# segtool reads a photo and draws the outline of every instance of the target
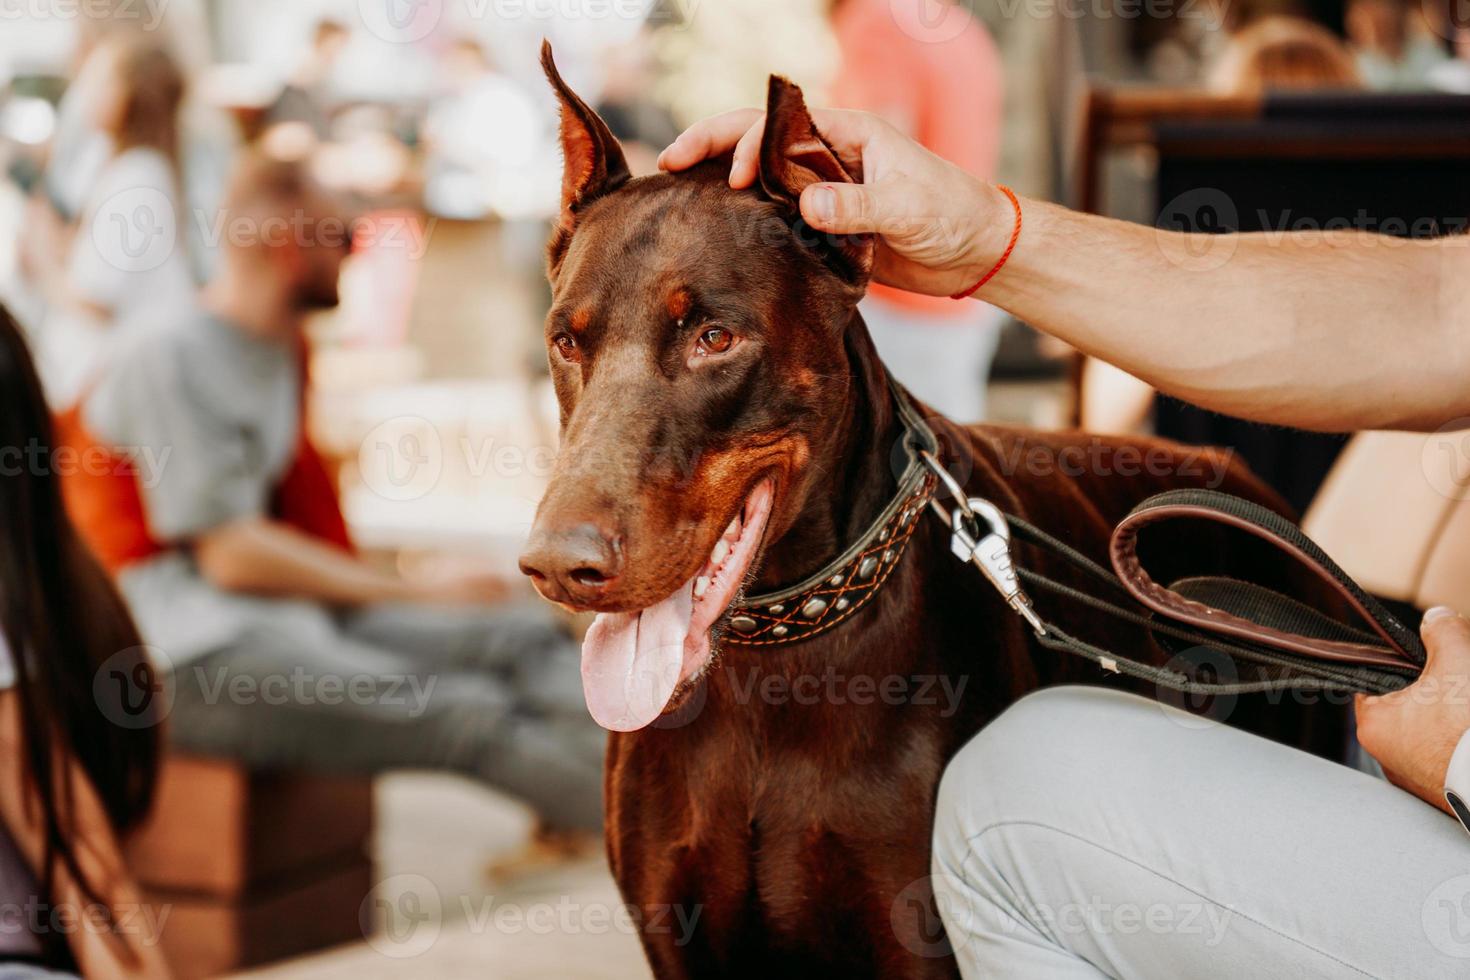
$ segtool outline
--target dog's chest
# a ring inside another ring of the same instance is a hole
[[[759,948],[767,954],[801,959],[809,951],[850,949],[856,936],[875,936],[874,944],[888,943],[893,930],[879,929],[872,916],[927,874],[931,796],[944,762],[943,718],[885,704],[734,702],[727,691],[715,690],[685,731],[642,733],[619,741],[612,754],[610,844],[619,884],[632,904],[700,909],[698,943],[714,960],[728,965]],[[858,963],[887,958],[871,947],[858,951]]]

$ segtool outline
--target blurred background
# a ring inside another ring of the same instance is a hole
[[[1462,232],[1470,209],[1470,22],[1447,0],[624,0],[25,0],[0,5],[0,296],[25,327],[58,408],[75,394],[89,341],[68,324],[56,295],[87,285],[64,230],[129,186],[117,171],[119,136],[98,122],[98,103],[124,89],[159,101],[178,182],[179,290],[208,281],[216,261],[219,203],[234,159],[248,145],[305,162],[360,215],[341,281],[341,305],[313,319],[309,427],[332,470],[352,536],[374,560],[406,567],[429,552],[486,558],[510,573],[554,456],[556,419],[540,331],[549,300],[541,260],[561,182],[555,104],[536,63],[541,38],[550,38],[567,81],[605,116],[640,174],[684,125],[713,112],[763,101],[767,73],[782,72],[805,87],[810,102],[876,110],[954,161],[1029,195],[1160,227],[1205,231],[1361,228],[1401,236]],[[528,869],[511,866],[533,823],[520,806],[460,777],[407,773],[341,783],[201,762],[164,784],[161,821],[137,867],[142,884],[182,918],[167,952],[181,974],[274,977],[642,977],[648,972],[596,852]],[[1470,605],[1461,573],[1438,566],[1432,536],[1464,482],[1425,494],[1383,481],[1389,459],[1419,474],[1433,463],[1412,436],[1330,437],[1245,425],[1163,398],[1106,365],[1090,363],[979,303],[964,310],[878,290],[863,307],[898,376],[957,418],[1167,434],[1190,442],[1233,445],[1292,501],[1347,569],[1392,600]],[[168,51],[177,77],[102,57],[115,35],[143,35]],[[231,840],[241,859],[231,873],[201,878],[185,837]],[[1371,518],[1404,552],[1385,557],[1360,531]],[[1206,252],[1177,259],[1198,269],[1223,260]],[[261,841],[302,842],[285,857]]]

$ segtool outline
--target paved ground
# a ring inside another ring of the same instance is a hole
[[[244,974],[235,980],[459,980],[541,980],[553,976],[591,980],[645,980],[650,976],[635,937],[618,918],[619,898],[601,856],[505,877],[492,874],[491,868],[517,852],[529,832],[529,817],[514,804],[466,780],[444,775],[402,774],[378,781],[378,886],[373,897],[388,921],[370,940]]]

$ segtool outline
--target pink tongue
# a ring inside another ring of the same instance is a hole
[[[612,731],[635,731],[656,720],[672,696],[680,680],[685,642],[691,625],[693,580],[665,600],[635,613],[599,614],[585,635],[581,666],[586,704],[595,722]]]

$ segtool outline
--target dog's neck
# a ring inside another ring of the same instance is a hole
[[[760,592],[788,586],[814,573],[862,535],[892,497],[897,484],[890,460],[901,435],[902,424],[896,415],[887,375],[861,316],[855,310],[842,333],[849,367],[850,390],[841,411],[825,423],[833,439],[809,462],[818,474],[793,526],[767,552],[751,592]]]

